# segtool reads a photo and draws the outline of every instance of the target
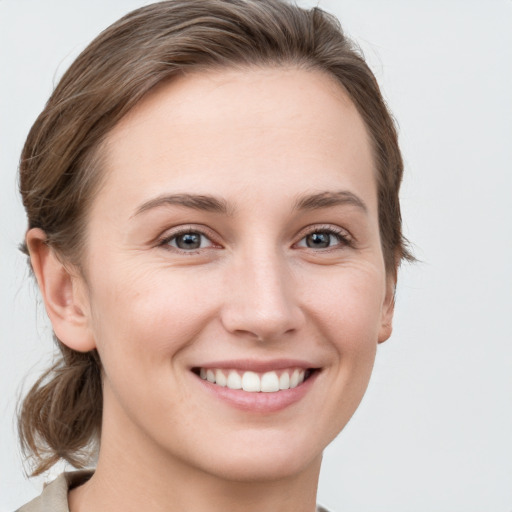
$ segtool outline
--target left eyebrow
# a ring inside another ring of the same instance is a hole
[[[296,201],[294,206],[294,210],[313,210],[327,208],[342,205],[349,205],[354,206],[360,209],[365,213],[368,213],[368,209],[363,200],[353,193],[349,191],[338,191],[336,192],[328,191],[318,193],[300,196]]]
[[[183,194],[174,194],[170,195],[165,195],[157,197],[146,202],[139,206],[133,216],[135,216],[151,209],[157,208],[166,205],[176,205],[196,210],[205,211],[224,214],[229,216],[233,215],[233,211],[225,200],[209,195]]]

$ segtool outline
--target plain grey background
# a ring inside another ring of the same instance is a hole
[[[319,5],[338,16],[346,32],[360,44],[398,121],[406,169],[402,198],[405,231],[422,263],[403,267],[400,273],[394,335],[379,348],[374,375],[363,403],[345,430],[326,451],[319,489],[319,501],[336,511],[451,512],[512,512],[512,43],[512,0],[430,0],[320,0]],[[62,466],[40,479],[25,479],[14,428],[14,412],[20,391],[32,382],[51,359],[51,333],[36,291],[17,246],[24,236],[25,218],[16,187],[16,168],[24,138],[59,77],[84,46],[101,30],[126,12],[149,2],[133,0],[0,0],[0,301],[1,348],[0,371],[0,511],[11,511],[40,492],[43,482],[62,470]],[[307,7],[317,3],[304,0],[298,3]]]

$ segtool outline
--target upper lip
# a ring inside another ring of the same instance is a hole
[[[235,369],[244,371],[263,372],[281,370],[291,368],[299,368],[308,369],[319,368],[319,366],[307,361],[296,359],[283,359],[265,360],[243,359],[238,359],[234,360],[226,360],[210,362],[194,366],[194,368],[217,369]]]

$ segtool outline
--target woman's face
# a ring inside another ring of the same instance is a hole
[[[87,318],[87,331],[98,350],[104,367],[104,420],[102,450],[175,464],[236,480],[266,479],[289,475],[318,464],[323,449],[345,425],[360,402],[369,379],[378,342],[389,337],[392,311],[393,280],[386,276],[379,234],[375,172],[368,136],[360,116],[342,88],[320,72],[272,68],[193,73],[158,87],[111,131],[105,146],[106,179],[91,208],[84,259],[86,295],[82,308]]]

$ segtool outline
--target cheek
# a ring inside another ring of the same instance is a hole
[[[322,397],[322,409],[328,417],[327,426],[329,439],[333,439],[346,424],[358,406],[367,388],[374,364],[377,346],[385,281],[379,267],[354,265],[342,268],[321,280],[317,274],[316,285],[317,293],[308,293],[308,307],[313,324],[319,328],[322,342],[322,349],[329,351],[331,356],[324,376],[329,383],[330,392]]]
[[[356,353],[376,344],[381,323],[382,307],[385,290],[385,281],[384,274],[376,267],[370,265],[360,266],[352,265],[332,271],[323,275],[318,274],[306,282],[303,294],[306,306],[310,313],[318,319],[317,323],[324,331],[325,337],[331,340],[340,351],[352,353]]]
[[[196,280],[192,283],[185,272],[176,271],[152,272],[131,269],[130,271],[119,272],[112,271],[98,276],[91,300],[94,336],[97,342],[100,355],[107,359],[129,358],[161,364],[168,364],[169,356],[177,353],[181,348],[194,339],[209,318],[213,315],[214,307],[211,294],[203,293],[198,284],[207,287],[207,280]],[[108,359],[103,362],[108,367]]]

